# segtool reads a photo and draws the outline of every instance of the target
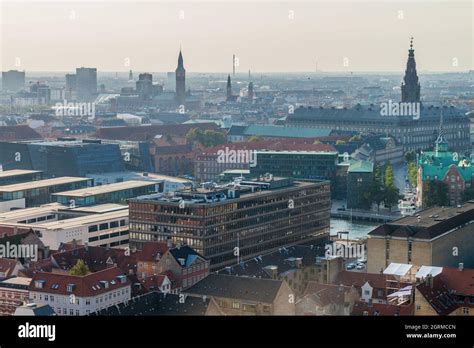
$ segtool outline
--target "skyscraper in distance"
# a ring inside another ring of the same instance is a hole
[[[232,90],[231,79],[230,75],[228,75],[226,89],[226,93],[227,101],[230,101],[232,98]]]
[[[186,96],[186,92],[185,79],[186,71],[184,67],[183,58],[181,50],[180,49],[178,60],[178,64],[175,72],[176,78],[176,100],[179,106],[180,105],[184,105]]]
[[[82,67],[80,68],[76,68],[76,81],[77,95],[77,99],[81,101],[93,101],[97,94],[97,68],[86,68]]]

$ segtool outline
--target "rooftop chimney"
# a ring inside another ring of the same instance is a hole
[[[463,271],[464,267],[464,263],[459,263],[458,268],[459,271]]]

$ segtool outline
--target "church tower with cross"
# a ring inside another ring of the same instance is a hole
[[[417,73],[413,45],[413,37],[411,37],[410,42],[410,46],[405,74],[404,79],[401,86],[402,98],[402,102],[420,102],[420,85]]]

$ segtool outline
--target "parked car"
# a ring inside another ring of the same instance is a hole
[[[346,267],[347,270],[351,270],[356,268],[356,264],[353,263],[349,263]]]

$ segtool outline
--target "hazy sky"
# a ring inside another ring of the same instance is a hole
[[[15,69],[30,71],[72,71],[79,66],[96,67],[101,71],[174,71],[180,44],[183,50],[185,69],[192,72],[230,72],[232,68],[232,54],[236,53],[239,63],[237,71],[269,72],[314,71],[317,67],[324,71],[403,71],[405,66],[410,36],[414,36],[418,69],[428,71],[465,71],[473,68],[473,6],[471,0],[429,1],[359,1],[317,0],[301,2],[289,1],[177,1],[171,2],[155,0],[138,1],[25,1],[1,0],[0,61],[2,70]]]

